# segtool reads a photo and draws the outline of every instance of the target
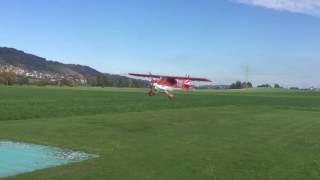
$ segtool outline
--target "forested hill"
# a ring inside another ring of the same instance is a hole
[[[102,73],[88,66],[75,64],[66,64],[55,61],[48,60],[44,58],[15,49],[14,48],[0,47],[0,70],[2,78],[0,76],[0,81],[6,81],[7,84],[9,80],[3,80],[4,78],[3,73],[8,72],[17,75],[9,81],[19,81],[20,84],[22,82],[18,80],[23,78],[23,83],[40,83],[57,84],[62,82],[68,85],[72,85],[79,84],[83,85],[102,86],[142,87],[146,86],[146,81],[138,80],[126,77],[127,76],[111,75],[113,74]]]

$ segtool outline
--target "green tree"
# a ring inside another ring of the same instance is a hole
[[[246,82],[236,81],[236,82],[231,84],[229,88],[232,89],[239,89],[248,88],[252,88],[252,83],[248,82]]]
[[[265,88],[271,88],[272,86],[268,84],[263,84],[256,87]]]
[[[27,77],[21,76],[17,76],[16,83],[20,85],[25,85],[29,84],[29,81]]]
[[[13,85],[16,81],[16,74],[13,72],[0,72],[0,83],[2,84],[9,85],[7,86]]]
[[[274,84],[274,88],[280,88],[282,87],[278,84]]]

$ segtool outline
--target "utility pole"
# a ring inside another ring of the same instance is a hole
[[[245,76],[246,80],[245,80],[247,84],[249,81],[249,67],[247,64],[245,71]]]

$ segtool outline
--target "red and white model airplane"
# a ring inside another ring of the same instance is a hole
[[[190,90],[191,86],[191,81],[201,81],[210,82],[212,81],[206,78],[201,78],[186,76],[187,77],[178,76],[158,75],[149,74],[145,74],[129,73],[129,75],[139,77],[151,78],[150,85],[150,90],[148,93],[149,96],[153,96],[157,93],[166,93],[167,97],[170,99],[174,99],[173,91],[176,90]]]

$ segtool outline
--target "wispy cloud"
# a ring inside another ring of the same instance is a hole
[[[234,2],[263,7],[281,11],[288,11],[294,13],[299,13],[316,16],[320,16],[320,0],[233,0]]]

